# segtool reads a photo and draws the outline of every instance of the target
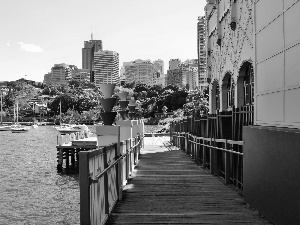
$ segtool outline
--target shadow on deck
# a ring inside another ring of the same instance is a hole
[[[220,178],[210,175],[208,171],[203,169],[190,160],[189,156],[180,150],[175,150],[174,145],[171,151],[162,142],[157,143],[151,141],[145,147],[141,153],[141,161],[134,172],[133,177],[126,186],[123,192],[123,199],[117,203],[110,217],[106,224],[270,224],[270,222],[262,217],[258,212],[245,203],[243,199],[234,189],[231,185],[224,185]]]

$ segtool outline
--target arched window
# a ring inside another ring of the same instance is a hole
[[[252,65],[249,63],[246,68],[245,72],[244,81],[244,104],[247,105],[253,105],[254,101],[254,74]]]
[[[233,82],[232,81],[232,77],[230,76],[228,77],[227,86],[227,108],[233,108],[234,106],[234,90],[235,86]]]
[[[253,105],[254,101],[254,73],[252,64],[249,62],[244,62],[240,69],[239,74],[239,76],[237,82],[237,107],[241,107],[247,105]]]

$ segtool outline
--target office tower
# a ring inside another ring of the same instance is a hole
[[[114,51],[105,50],[103,51],[99,51],[94,53],[94,76],[96,87],[100,84],[115,83],[119,83],[119,55],[118,53]]]
[[[91,40],[89,41],[85,41],[84,44],[84,48],[82,48],[82,69],[88,69],[90,72],[90,76],[91,82],[94,82],[94,53],[100,51],[102,51],[102,41],[100,40],[93,40],[93,36],[91,34]]]

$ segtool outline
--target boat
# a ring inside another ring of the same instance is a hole
[[[18,101],[16,104],[16,124],[12,125],[11,125],[10,129],[12,133],[22,133],[27,132],[30,128],[31,127],[25,126],[21,126],[23,125],[19,124],[18,119]]]
[[[78,132],[85,131],[90,132],[89,128],[84,124],[82,125],[76,125],[64,124],[58,127],[55,127],[57,131],[58,131],[63,134],[68,134]]]
[[[29,131],[30,127],[26,126],[22,126],[19,124],[15,124],[11,126],[10,129],[12,133],[23,133]]]
[[[0,125],[0,131],[10,131],[11,130],[11,126],[9,125]]]
[[[32,128],[38,128],[38,125],[36,124],[31,125]]]

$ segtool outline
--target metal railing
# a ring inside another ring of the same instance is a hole
[[[173,122],[170,127],[170,134],[172,143],[190,155],[193,160],[204,168],[208,168],[212,174],[220,176],[224,178],[226,184],[232,183],[240,189],[243,190],[243,149],[242,132],[243,126],[253,125],[253,106],[246,106],[231,111],[219,112],[202,116],[201,118],[197,120],[193,118],[184,119],[178,122]]]

